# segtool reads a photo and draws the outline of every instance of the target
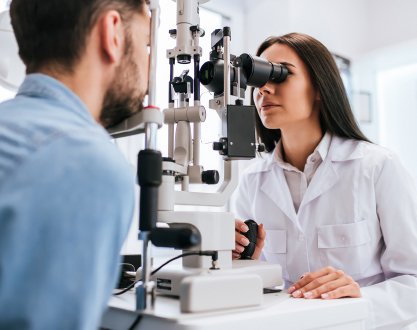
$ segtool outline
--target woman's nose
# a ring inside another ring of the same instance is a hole
[[[273,84],[267,83],[264,86],[260,87],[258,93],[263,96],[269,94],[273,94],[274,92],[274,88]]]

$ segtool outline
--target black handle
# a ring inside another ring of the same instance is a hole
[[[258,233],[258,225],[254,220],[250,219],[245,221],[245,223],[248,227],[249,229],[246,233],[242,233],[249,241],[249,243],[241,254],[241,259],[252,259],[252,256],[255,251]]]
[[[167,247],[179,249],[189,249],[198,245],[201,243],[201,235],[197,228],[193,227],[183,227],[179,226],[176,228],[154,228],[151,233],[151,240],[154,245],[160,247]]]

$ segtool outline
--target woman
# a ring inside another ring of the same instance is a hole
[[[372,143],[362,134],[355,121],[338,70],[330,53],[320,42],[307,35],[293,33],[278,37],[271,37],[264,41],[256,54],[271,62],[284,64],[290,70],[287,79],[279,84],[270,82],[254,91],[253,97],[257,110],[257,133],[261,143],[265,144],[267,156],[247,169],[240,182],[235,209],[240,220],[236,220],[236,246],[232,256],[237,259],[249,241],[240,233],[248,231],[243,219],[253,219],[260,223],[257,246],[253,258],[262,257],[269,262],[281,264],[287,292],[296,298],[310,298],[332,299],[344,297],[363,297],[369,300],[371,308],[369,327],[400,328],[417,321],[417,193],[411,179],[397,159],[390,151]]]

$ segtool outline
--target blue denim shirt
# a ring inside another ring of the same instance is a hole
[[[104,309],[117,279],[119,253],[132,217],[134,200],[134,179],[133,172],[101,126],[97,124],[78,97],[57,80],[42,74],[28,75],[15,98],[0,104],[0,329],[97,329]]]

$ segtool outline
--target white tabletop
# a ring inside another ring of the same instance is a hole
[[[178,299],[161,296],[157,296],[154,311],[146,312],[137,329],[144,329],[148,330],[157,329],[192,329],[196,330],[221,329],[257,330],[278,329],[347,329],[351,330],[358,329],[365,329],[364,321],[368,313],[368,308],[366,300],[349,298],[333,300],[312,299],[312,300],[291,298],[287,293],[282,292],[264,295],[264,303],[258,307],[231,309],[202,313],[181,313]],[[135,295],[133,290],[122,295],[112,297],[109,303],[109,308],[103,319],[102,327],[113,329],[128,329],[135,318]]]

